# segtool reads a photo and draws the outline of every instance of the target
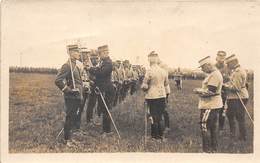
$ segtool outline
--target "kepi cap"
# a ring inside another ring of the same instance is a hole
[[[235,60],[238,60],[235,54],[230,55],[232,56],[227,57],[225,61],[227,62],[225,63],[228,63]]]
[[[86,47],[82,47],[78,49],[80,50],[79,51],[82,53],[89,53],[90,52]]]
[[[208,56],[204,58],[200,60],[199,59],[199,64],[200,64],[199,68],[206,64],[211,63],[212,63],[211,60],[210,56]]]
[[[83,47],[79,49],[80,52],[82,56],[83,61],[84,60],[88,59],[89,53],[90,55],[90,50],[86,49],[88,48]]]
[[[75,51],[79,52],[79,48],[77,44],[71,44],[73,45],[68,45],[66,46],[68,51]]]
[[[149,57],[158,57],[158,54],[154,51],[153,51],[149,53],[148,56]]]
[[[98,50],[99,52],[108,51],[108,45],[105,45],[98,47]]]

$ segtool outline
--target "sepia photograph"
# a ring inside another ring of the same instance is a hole
[[[120,156],[127,162],[132,162],[131,158],[140,157],[133,162],[159,162],[192,160],[191,155],[199,162],[201,157],[213,162],[218,160],[255,161],[257,140],[255,120],[257,115],[255,111],[257,95],[255,78],[260,62],[260,2],[252,0],[229,1],[215,0],[211,1],[203,0],[194,1],[144,0],[140,1],[134,0],[52,0],[2,0],[1,5],[1,149],[1,162],[22,162],[50,159],[54,163],[56,155],[61,162],[68,161],[86,162],[89,158],[94,162],[119,162]],[[76,160],[70,159],[79,156]],[[80,160],[82,156],[86,161]]]

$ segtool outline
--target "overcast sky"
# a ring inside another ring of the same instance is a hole
[[[162,60],[170,67],[183,67],[194,68],[198,66],[198,60],[205,56],[210,55],[214,59],[218,50],[223,50],[227,51],[228,55],[235,53],[239,58],[242,65],[247,68],[255,69],[260,61],[259,57],[260,47],[260,3],[252,2],[192,2],[163,2],[159,3],[141,2],[128,3],[116,2],[105,2],[107,3],[62,0],[37,2],[30,0],[24,0],[20,1],[9,1],[4,3],[2,7],[2,51],[4,55],[8,57],[10,66],[11,65],[55,67],[60,67],[66,60],[67,56],[65,47],[67,43],[73,42],[73,39],[81,38],[83,45],[89,48],[96,48],[100,45],[109,44],[111,55],[113,59],[128,59],[133,62],[138,62],[147,66],[147,55],[150,51],[154,50],[158,52]],[[139,60],[135,59],[139,56]]]

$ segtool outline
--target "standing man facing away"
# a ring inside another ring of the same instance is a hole
[[[80,60],[80,56],[79,49],[77,45],[68,45],[67,48],[68,53],[70,57],[68,61],[62,66],[56,77],[55,83],[58,88],[63,92],[65,102],[66,110],[66,117],[64,127],[64,136],[65,142],[67,145],[71,145],[71,129],[74,127],[79,127],[77,126],[76,126],[76,122],[78,114],[77,114],[81,106],[82,98],[82,83],[80,71],[76,64],[76,60]]]
[[[194,92],[198,94],[200,98],[199,99],[199,104],[198,108],[199,108],[201,112],[200,114],[200,118],[202,137],[203,152],[211,153],[212,152],[216,152],[218,143],[217,140],[217,128],[219,109],[223,108],[223,104],[221,96],[221,91],[223,83],[223,79],[221,74],[215,67],[211,61],[210,56],[207,56],[199,61],[200,66],[203,72],[204,72],[208,74],[207,76],[202,83],[202,88],[200,88],[194,89]]]
[[[145,99],[147,103],[149,110],[150,113],[153,120],[153,123],[151,123],[151,135],[152,139],[161,140],[163,140],[163,131],[161,123],[162,119],[162,115],[164,111],[165,108],[166,94],[165,88],[168,84],[168,77],[166,71],[162,69],[162,68],[158,66],[158,54],[153,51],[148,55],[148,59],[150,64],[150,68],[147,70],[141,87],[145,93]]]
[[[227,116],[229,121],[230,129],[230,137],[232,141],[235,137],[236,126],[235,119],[238,123],[239,129],[239,140],[245,141],[246,139],[245,115],[245,109],[242,104],[239,98],[239,95],[245,106],[247,104],[249,96],[248,91],[246,88],[247,78],[247,74],[245,70],[241,67],[237,58],[234,54],[226,58],[226,61],[228,69],[232,72],[230,77],[230,81],[224,85],[227,90],[227,103],[228,107],[227,112]]]
[[[98,47],[98,51],[100,59],[100,61],[99,66],[95,67],[91,67],[89,70],[90,74],[94,75],[96,79],[96,85],[99,89],[103,96],[109,110],[111,110],[114,97],[114,93],[113,85],[111,80],[112,70],[112,61],[109,56],[109,52],[108,47],[107,45],[103,45],[105,46]],[[102,113],[103,119],[102,123],[103,129],[103,137],[105,137],[111,133],[111,120],[103,102],[99,94],[98,99],[98,105],[100,105],[100,108]]]

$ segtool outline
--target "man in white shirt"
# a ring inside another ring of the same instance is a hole
[[[207,76],[202,83],[202,88],[200,88],[194,89],[194,92],[198,94],[200,98],[199,99],[199,106],[197,107],[201,110],[200,119],[202,135],[203,151],[206,152],[216,152],[217,150],[217,128],[219,109],[221,109],[223,106],[221,95],[221,91],[223,83],[223,78],[221,74],[213,64],[209,56],[207,56],[199,61],[200,66],[203,72],[204,72],[208,74]]]
[[[164,111],[165,108],[166,94],[165,88],[168,84],[168,77],[166,71],[162,69],[162,68],[158,66],[158,54],[153,51],[148,55],[148,61],[149,59],[150,66],[147,70],[141,87],[145,93],[145,99],[147,103],[149,110],[151,116],[153,120],[153,123],[151,123],[151,136],[153,139],[157,139],[162,140],[163,138],[163,130],[161,125],[162,115]]]

